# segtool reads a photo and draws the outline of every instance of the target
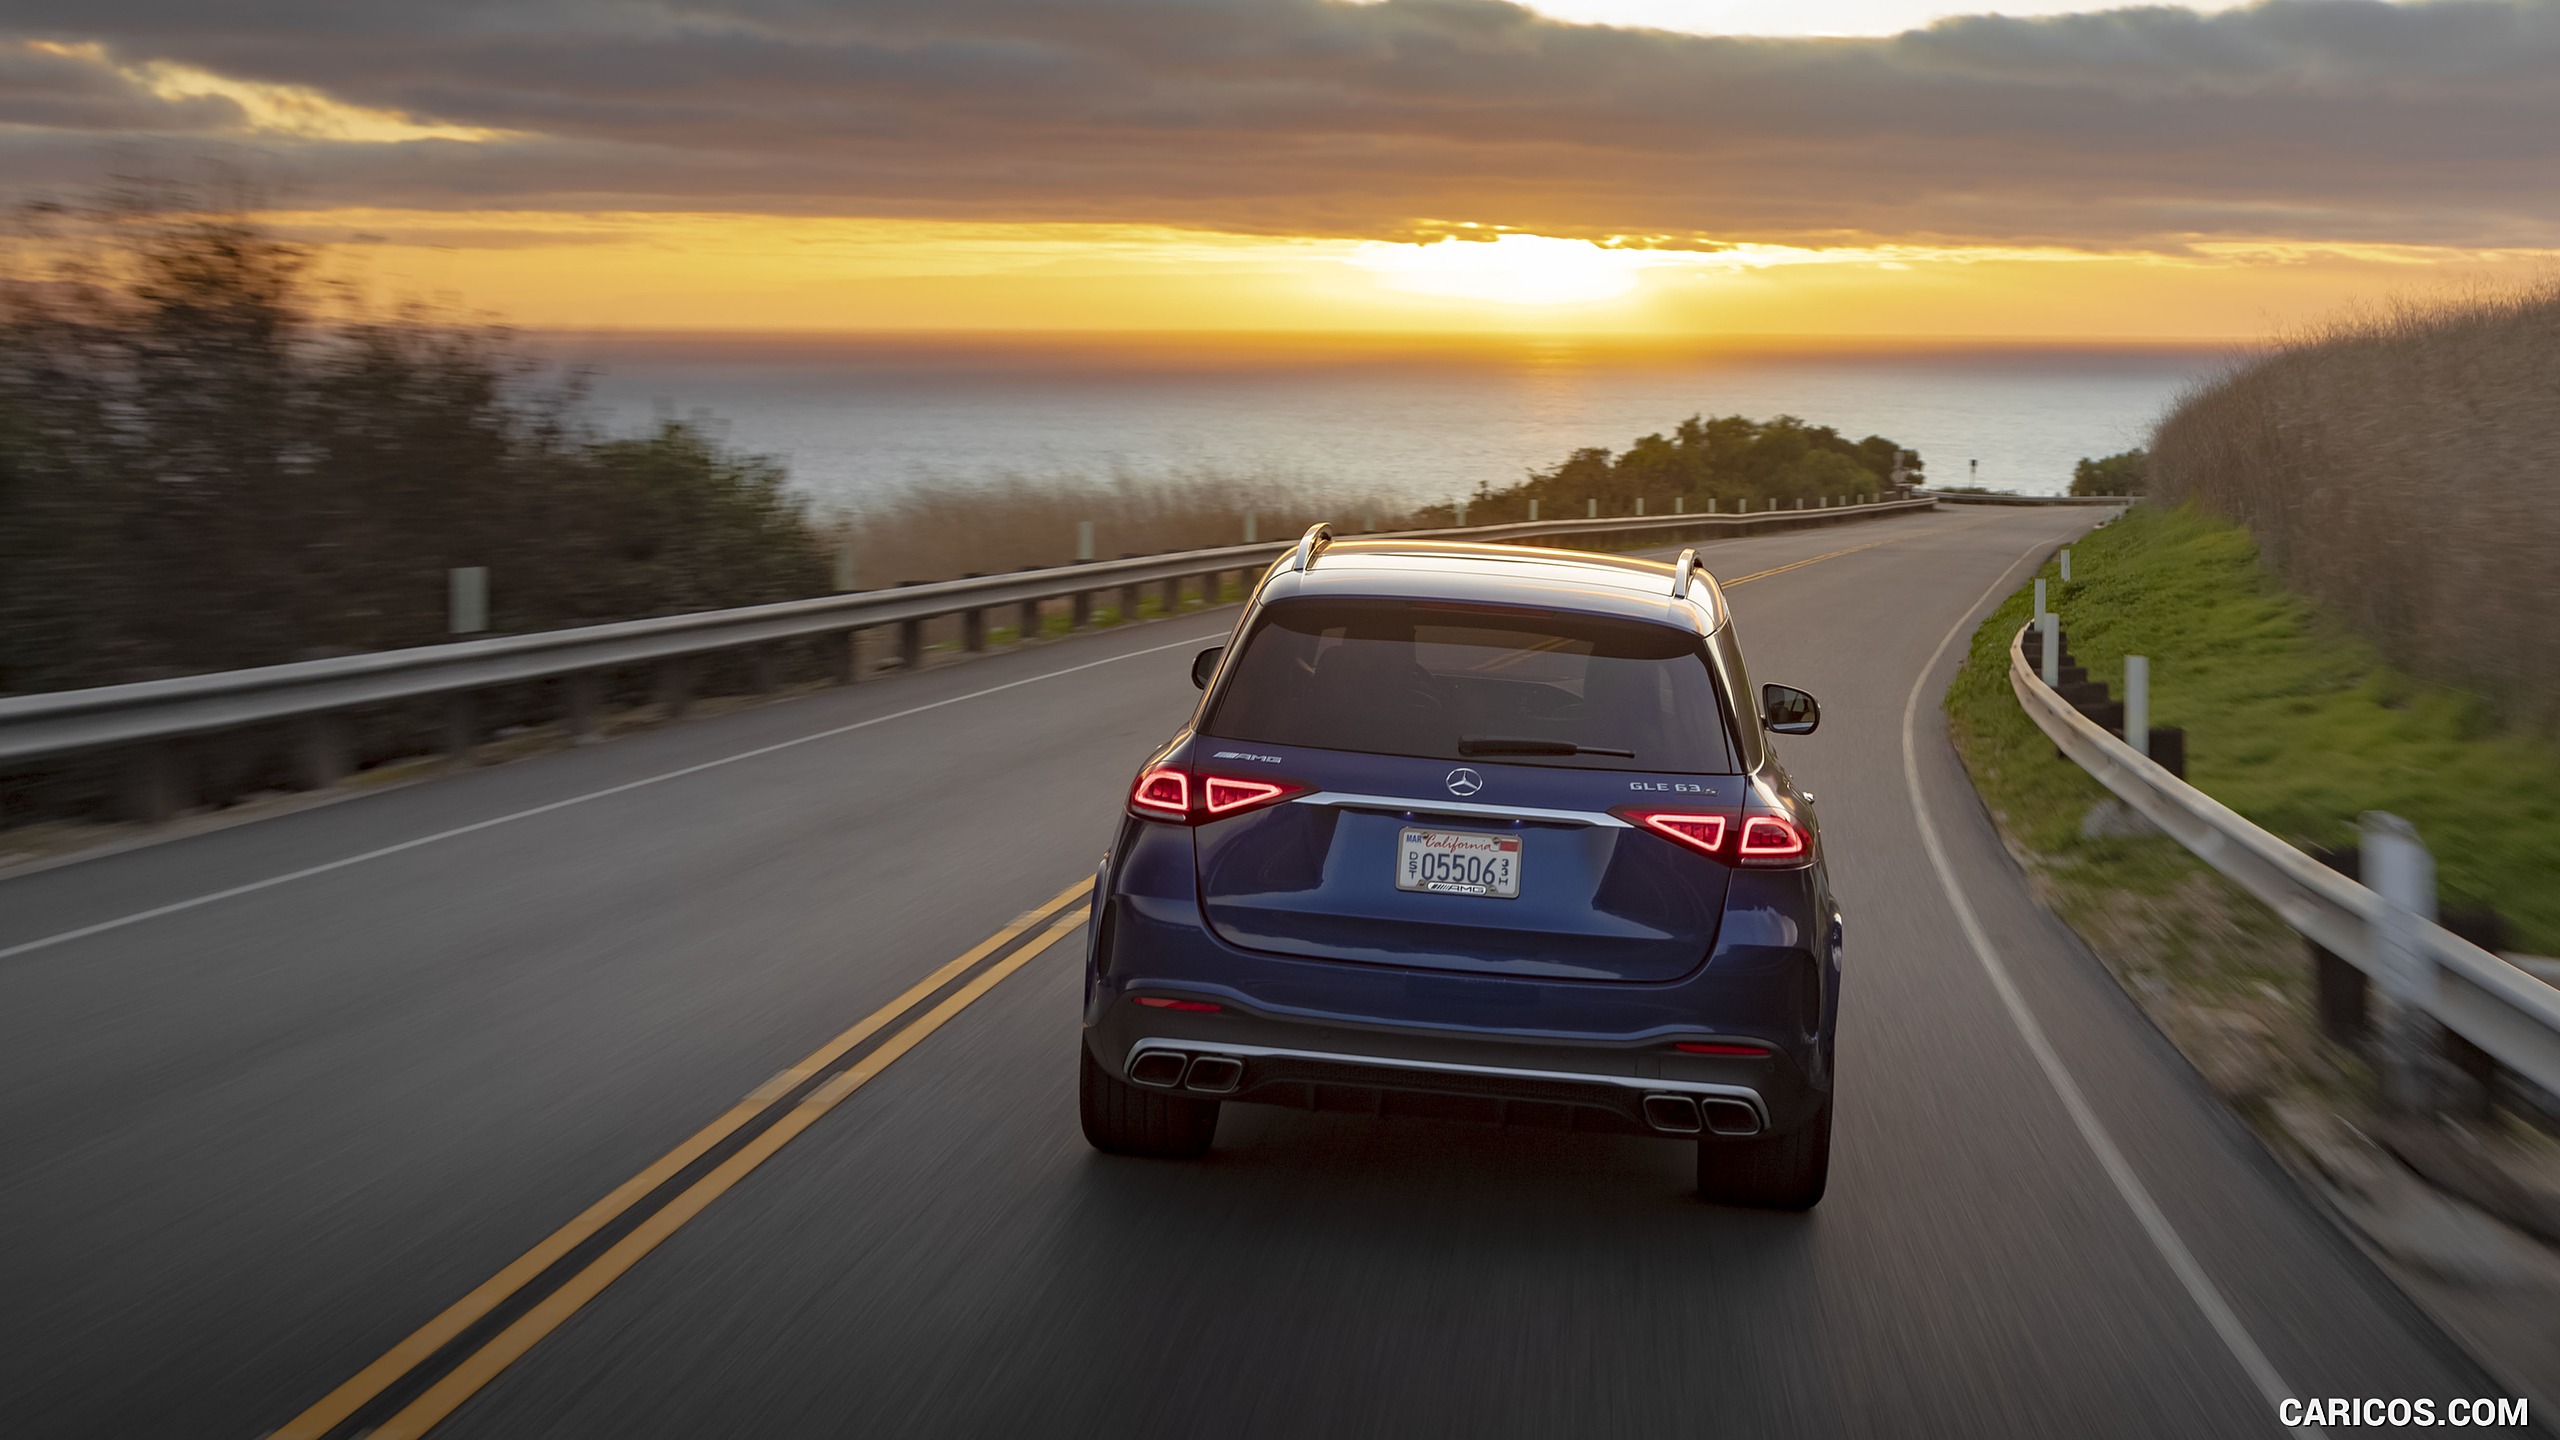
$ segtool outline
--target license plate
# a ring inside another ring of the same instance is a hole
[[[1518,898],[1520,886],[1522,843],[1520,836],[1411,828],[1401,830],[1396,885],[1401,890],[1494,898]]]

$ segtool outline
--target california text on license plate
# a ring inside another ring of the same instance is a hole
[[[1520,836],[1408,828],[1401,830],[1396,884],[1402,890],[1501,898],[1519,897],[1522,846]]]

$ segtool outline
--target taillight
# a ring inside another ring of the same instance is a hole
[[[1204,805],[1208,815],[1219,816],[1273,802],[1291,793],[1291,787],[1278,783],[1204,775],[1202,779]]]
[[[1625,806],[1612,813],[1694,851],[1736,864],[1761,867],[1786,867],[1806,863],[1810,854],[1809,834],[1791,818],[1763,811],[1736,816],[1709,812]]]
[[[1141,817],[1191,825],[1228,817],[1304,793],[1306,787],[1288,782],[1201,774],[1195,775],[1173,766],[1158,766],[1141,773],[1133,787],[1129,803],[1131,812]]]
[[[1189,776],[1181,770],[1168,767],[1155,767],[1141,774],[1134,785],[1130,803],[1133,810],[1149,818],[1189,821]]]
[[[1809,838],[1805,830],[1790,818],[1770,814],[1751,814],[1743,819],[1736,857],[1745,865],[1788,865],[1804,860],[1809,853]]]
[[[1722,848],[1729,822],[1725,815],[1672,811],[1659,811],[1629,808],[1620,812],[1626,817],[1689,848],[1708,854],[1716,854]]]

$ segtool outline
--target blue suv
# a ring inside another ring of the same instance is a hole
[[[1812,696],[1774,684],[1753,695],[1722,592],[1690,551],[1675,563],[1507,546],[1334,538],[1318,525],[1262,579],[1227,645],[1199,653],[1192,674],[1205,693],[1190,722],[1141,766],[1095,888],[1084,994],[1080,1113],[1090,1143],[1114,1153],[1185,1158],[1206,1152],[1223,1102],[1434,1116],[1683,1139],[1695,1143],[1700,1192],[1722,1203],[1805,1209],[1822,1198],[1828,1165],[1842,934],[1809,795],[1793,786],[1767,736],[1811,734],[1820,718]]]

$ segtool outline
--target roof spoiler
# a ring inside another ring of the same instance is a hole
[[[1319,553],[1333,542],[1334,537],[1327,523],[1318,522],[1307,530],[1292,552],[1286,570],[1292,572],[1303,572],[1311,567]]]

